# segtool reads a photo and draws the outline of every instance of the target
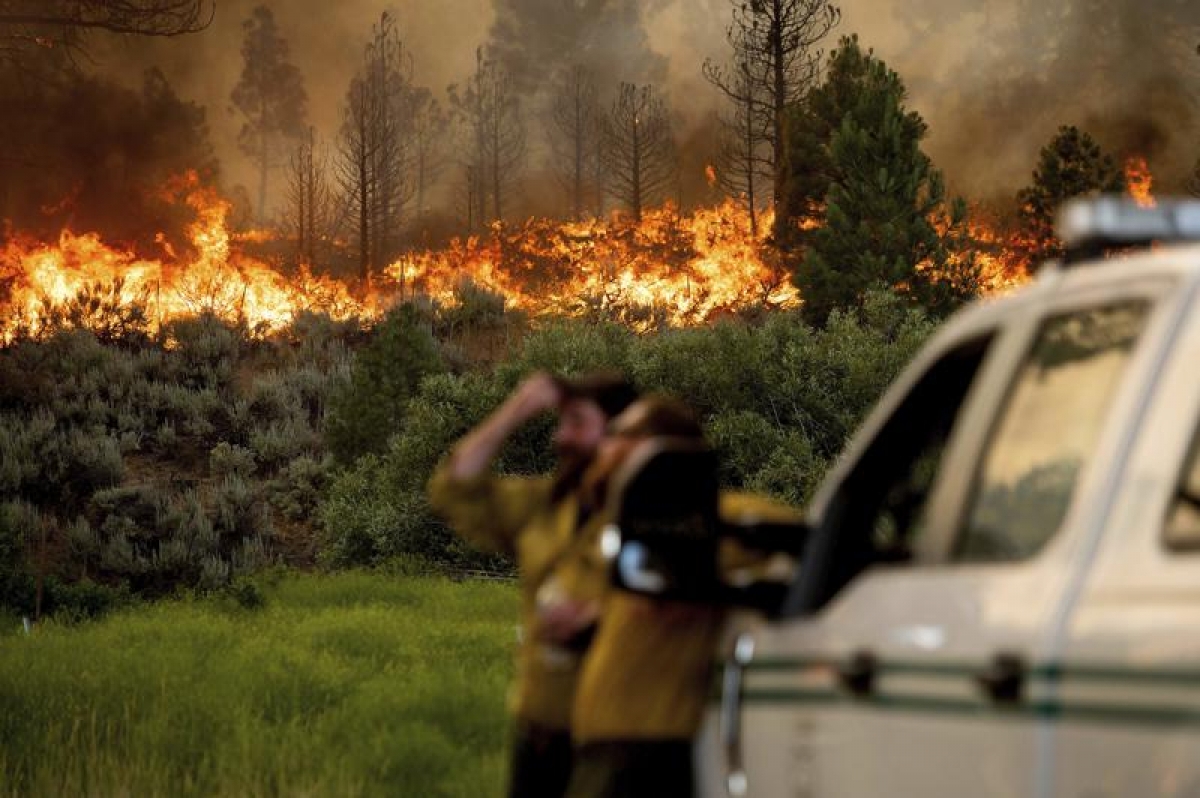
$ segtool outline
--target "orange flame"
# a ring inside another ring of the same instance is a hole
[[[98,234],[63,231],[54,242],[42,242],[18,235],[0,247],[0,346],[22,332],[39,333],[84,293],[104,289],[106,300],[122,306],[143,305],[153,327],[180,316],[210,312],[264,334],[287,328],[302,310],[325,312],[338,319],[377,317],[393,299],[422,295],[449,306],[461,301],[464,281],[499,294],[507,306],[533,316],[566,315],[610,318],[638,329],[703,323],[728,314],[759,308],[795,308],[802,301],[776,251],[764,241],[772,226],[770,211],[760,220],[759,237],[751,236],[747,207],[733,199],[683,215],[670,205],[646,211],[640,224],[619,216],[576,223],[534,218],[517,225],[495,225],[488,235],[454,240],[444,249],[413,252],[394,261],[374,282],[375,293],[357,297],[346,283],[301,270],[287,278],[277,268],[242,251],[245,243],[278,240],[277,233],[263,229],[234,234],[226,226],[230,204],[191,173],[169,183],[163,195],[185,203],[195,214],[184,245],[174,246],[163,233],[157,237],[163,254],[151,258],[105,243]],[[1028,271],[1014,242],[997,232],[995,226],[976,213],[968,225],[968,248],[981,268],[984,293],[1003,291],[1027,279]]]
[[[243,320],[253,329],[267,333],[286,327],[300,310],[323,310],[340,319],[373,310],[353,300],[346,286],[326,278],[313,277],[305,268],[291,281],[267,264],[236,251],[225,221],[231,205],[201,183],[193,172],[169,183],[164,194],[180,197],[197,215],[186,231],[195,255],[183,260],[161,233],[157,238],[168,260],[139,258],[130,250],[108,246],[95,232],[79,235],[64,230],[55,243],[42,243],[18,236],[0,249],[0,289],[7,285],[7,296],[0,292],[0,342],[10,341],[18,328],[37,334],[54,313],[88,290],[106,289],[120,305],[144,303],[152,320],[159,324],[177,316],[210,312],[227,319]]]
[[[798,294],[781,265],[771,263],[761,242],[750,236],[748,214],[736,201],[729,200],[716,207],[681,215],[670,205],[643,213],[643,221],[635,226],[619,218],[570,223],[535,218],[512,230],[497,226],[490,237],[457,240],[446,250],[412,254],[393,263],[385,272],[408,293],[417,291],[451,304],[464,279],[504,296],[509,306],[537,315],[552,314],[583,315],[598,311],[643,328],[659,321],[675,325],[698,323],[757,305],[788,307],[798,305]],[[633,317],[655,317],[643,323]],[[764,233],[771,227],[768,219],[762,226]]]
[[[1152,194],[1153,176],[1145,158],[1140,156],[1134,156],[1127,159],[1124,166],[1124,174],[1128,193],[1139,207],[1148,208],[1155,207],[1156,202]]]

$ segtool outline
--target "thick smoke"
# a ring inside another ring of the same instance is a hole
[[[141,85],[132,90],[103,78],[50,71],[39,74],[36,87],[9,80],[0,81],[0,151],[0,216],[18,230],[51,238],[64,227],[78,232],[103,231],[108,238],[145,251],[155,248],[155,234],[164,230],[173,243],[182,244],[180,233],[191,214],[163,199],[167,181],[192,170],[205,181],[216,180],[218,165],[209,141],[205,109],[179,98],[160,71],[152,69],[142,75]]]
[[[880,51],[908,82],[913,102],[931,124],[930,153],[947,174],[954,188],[972,198],[1007,197],[1029,179],[1039,150],[1062,124],[1075,124],[1093,134],[1104,147],[1119,157],[1146,156],[1163,191],[1180,191],[1200,151],[1200,137],[1195,136],[1197,71],[1196,43],[1200,40],[1200,4],[1187,0],[1075,0],[1050,4],[1035,0],[986,0],[969,4],[956,0],[912,0],[899,12],[903,38]]]
[[[526,96],[536,96],[566,70],[580,65],[607,82],[659,83],[666,77],[667,57],[652,50],[643,23],[644,8],[653,5],[637,0],[582,0],[576,3],[557,0],[495,0],[495,15],[488,39],[488,47],[506,66]]]
[[[1038,150],[1061,124],[1076,124],[1090,131],[1114,154],[1148,156],[1160,189],[1181,189],[1200,150],[1195,134],[1200,2],[1180,0],[842,0],[843,21],[825,48],[836,46],[836,36],[855,33],[900,73],[909,87],[910,104],[930,122],[927,150],[947,175],[952,189],[970,199],[1010,199],[1033,171]],[[721,60],[729,54],[724,35],[733,5],[729,0],[388,0],[266,0],[290,44],[294,61],[306,77],[312,123],[327,144],[336,136],[348,81],[359,65],[372,25],[386,9],[394,14],[415,66],[415,80],[442,97],[448,84],[464,82],[473,70],[476,48],[489,45],[512,68],[533,110],[557,70],[577,62],[593,68],[612,87],[622,80],[658,84],[672,107],[683,158],[680,194],[688,202],[707,200],[702,167],[715,149],[713,117],[722,99],[704,83],[699,69],[706,56]],[[91,36],[83,69],[101,82],[118,82],[134,95],[142,94],[146,68],[159,67],[181,100],[204,108],[225,189],[254,184],[254,167],[235,145],[240,121],[229,109],[229,93],[241,69],[242,24],[259,0],[221,0],[213,26],[201,33],[172,40]],[[537,154],[545,135],[545,122],[530,118],[528,129],[532,149],[525,192],[529,210],[552,211],[560,196]],[[130,113],[147,127],[123,133],[131,138],[163,139],[156,120]],[[78,125],[91,110],[81,109],[72,120]],[[11,189],[5,211],[13,217]]]

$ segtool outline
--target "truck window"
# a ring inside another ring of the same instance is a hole
[[[952,559],[961,562],[1018,561],[1034,554],[1055,534],[1067,512],[1077,478],[1098,441],[1111,402],[1148,315],[1149,302],[1138,300],[1051,317],[1045,321],[1006,401],[981,462],[965,524],[957,540]]]
[[[863,570],[874,565],[908,563],[914,559],[915,544],[924,531],[924,508],[933,488],[944,451],[966,397],[995,335],[989,333],[964,343],[946,353],[923,374],[877,434],[838,489],[805,555],[796,591],[784,612],[804,612],[819,608]]]

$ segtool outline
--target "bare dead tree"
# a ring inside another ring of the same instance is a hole
[[[208,27],[215,13],[216,0],[0,0],[0,62],[19,66],[29,54],[50,49],[78,50],[87,32],[98,30],[124,34],[159,36],[176,36],[200,31]]]
[[[721,130],[716,172],[718,182],[725,191],[736,196],[744,197],[749,216],[751,235],[758,236],[758,208],[762,197],[770,192],[773,166],[762,116],[758,111],[765,88],[753,76],[744,62],[734,65],[726,74],[735,92],[728,94],[729,108],[719,115]]]
[[[800,101],[818,77],[821,53],[817,46],[841,19],[840,9],[825,0],[732,0],[732,21],[727,30],[727,39],[734,52],[733,69],[723,67],[711,60],[705,62],[703,70],[707,79],[735,103],[749,102],[769,148],[770,166],[775,176],[772,195],[777,206],[780,202],[782,189],[779,170],[784,142],[783,127],[786,109],[790,104]],[[740,86],[744,78],[764,89],[749,96]]]
[[[284,165],[288,140],[295,141],[306,135],[307,97],[302,74],[290,60],[288,43],[279,32],[273,13],[267,6],[260,5],[254,8],[243,25],[244,39],[242,48],[243,70],[231,93],[231,102],[243,120],[238,139],[239,148],[256,162],[259,172],[257,207],[258,223],[263,223],[267,216],[268,178],[271,171]]]
[[[364,281],[370,279],[372,246],[371,205],[373,197],[371,173],[373,116],[367,83],[361,74],[351,80],[338,143],[335,171],[337,181],[343,195],[343,212],[338,224],[339,229],[346,216],[351,216],[349,223],[352,227],[359,258],[359,275]]]
[[[43,27],[50,30],[73,31],[96,29],[129,34],[163,36],[174,36],[201,31],[210,24],[215,13],[215,0],[4,0],[0,5],[0,27]]]
[[[602,112],[594,79],[586,69],[577,65],[566,71],[560,79],[550,100],[548,129],[552,168],[570,198],[573,218],[582,220],[588,206],[588,192],[596,176],[600,150],[600,125]]]
[[[506,201],[513,191],[526,153],[526,141],[520,99],[508,74],[496,61],[486,57],[480,48],[476,54],[476,70],[463,89],[449,87],[450,102],[458,118],[463,142],[463,161],[468,177],[468,224],[473,227],[481,225],[486,219],[503,220]]]
[[[446,164],[446,137],[450,124],[447,112],[427,88],[415,89],[411,97],[409,125],[411,129],[414,205],[412,216],[418,220],[423,219],[427,210],[428,195],[440,179]]]
[[[604,124],[603,153],[609,193],[627,206],[639,223],[645,207],[662,199],[677,176],[677,154],[669,115],[665,104],[656,96],[652,86],[638,87],[624,82]]]
[[[337,180],[344,196],[346,215],[353,215],[353,234],[358,249],[361,280],[369,281],[374,271],[385,265],[398,253],[403,212],[413,193],[413,182],[410,177],[412,151],[407,113],[412,99],[412,62],[401,42],[390,15],[384,13],[364,54],[364,62],[359,72],[351,81],[339,140],[336,165]]]
[[[321,243],[328,234],[332,197],[326,173],[326,157],[317,144],[315,130],[310,127],[307,136],[293,151],[288,167],[288,226],[296,241],[297,257],[299,263],[314,267],[318,265]]]
[[[482,195],[477,184],[477,166],[464,160],[457,167],[459,173],[455,183],[454,197],[457,211],[466,230],[474,231],[481,222],[482,216],[482,211],[480,207],[480,199]]]

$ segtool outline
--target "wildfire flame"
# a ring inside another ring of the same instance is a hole
[[[621,316],[623,311],[649,311],[645,314],[672,325],[698,323],[751,306],[790,307],[798,304],[799,296],[783,268],[768,261],[762,242],[750,236],[748,214],[731,199],[716,207],[681,215],[670,205],[643,213],[643,221],[634,227],[620,218],[567,223],[535,218],[512,230],[497,226],[490,236],[457,241],[449,249],[419,253],[401,258],[385,272],[406,293],[420,292],[442,302],[453,302],[464,279],[504,296],[509,305],[535,315],[552,314],[582,315],[593,309]],[[639,327],[637,320],[625,312],[624,319]]]
[[[64,230],[53,244],[18,236],[0,248],[0,342],[10,341],[18,329],[36,333],[60,310],[88,292],[104,292],[116,305],[144,304],[152,321],[159,324],[176,317],[208,312],[227,319],[244,320],[251,328],[265,332],[286,328],[300,310],[321,310],[339,319],[371,310],[353,298],[345,285],[327,278],[315,277],[303,268],[295,277],[285,278],[278,270],[237,250],[226,223],[230,205],[211,188],[203,186],[193,172],[168,184],[164,195],[181,200],[194,211],[197,219],[188,226],[187,235],[195,254],[181,258],[161,233],[158,237],[166,259],[142,259],[128,249],[107,245],[96,232],[79,235]]]
[[[1153,177],[1145,157],[1135,156],[1127,159],[1124,166],[1124,174],[1128,193],[1139,207],[1148,208],[1155,207],[1156,202],[1152,194]]]
[[[772,226],[769,212],[760,222],[758,237],[751,235],[747,208],[732,198],[714,207],[682,214],[671,205],[645,211],[639,224],[618,216],[579,222],[532,219],[517,225],[494,225],[488,234],[453,241],[444,249],[417,251],[399,258],[374,279],[369,293],[302,267],[293,275],[244,251],[249,243],[279,241],[270,229],[231,233],[227,223],[231,205],[190,173],[165,186],[163,196],[187,205],[195,219],[186,229],[187,244],[158,235],[161,255],[150,257],[105,242],[98,234],[64,231],[50,243],[18,235],[0,246],[0,346],[23,333],[35,333],[64,319],[64,308],[81,307],[81,297],[100,294],[109,305],[144,308],[152,328],[178,317],[208,312],[264,334],[287,328],[302,310],[325,312],[337,319],[376,317],[392,302],[422,295],[447,306],[461,301],[465,282],[501,295],[506,307],[534,316],[565,315],[609,318],[638,329],[704,323],[724,315],[757,308],[786,308],[799,306],[801,299],[776,251],[764,242]],[[981,216],[969,223],[969,236],[985,293],[1001,292],[1027,279],[1028,271],[1010,242]],[[66,316],[87,327],[87,312]]]

